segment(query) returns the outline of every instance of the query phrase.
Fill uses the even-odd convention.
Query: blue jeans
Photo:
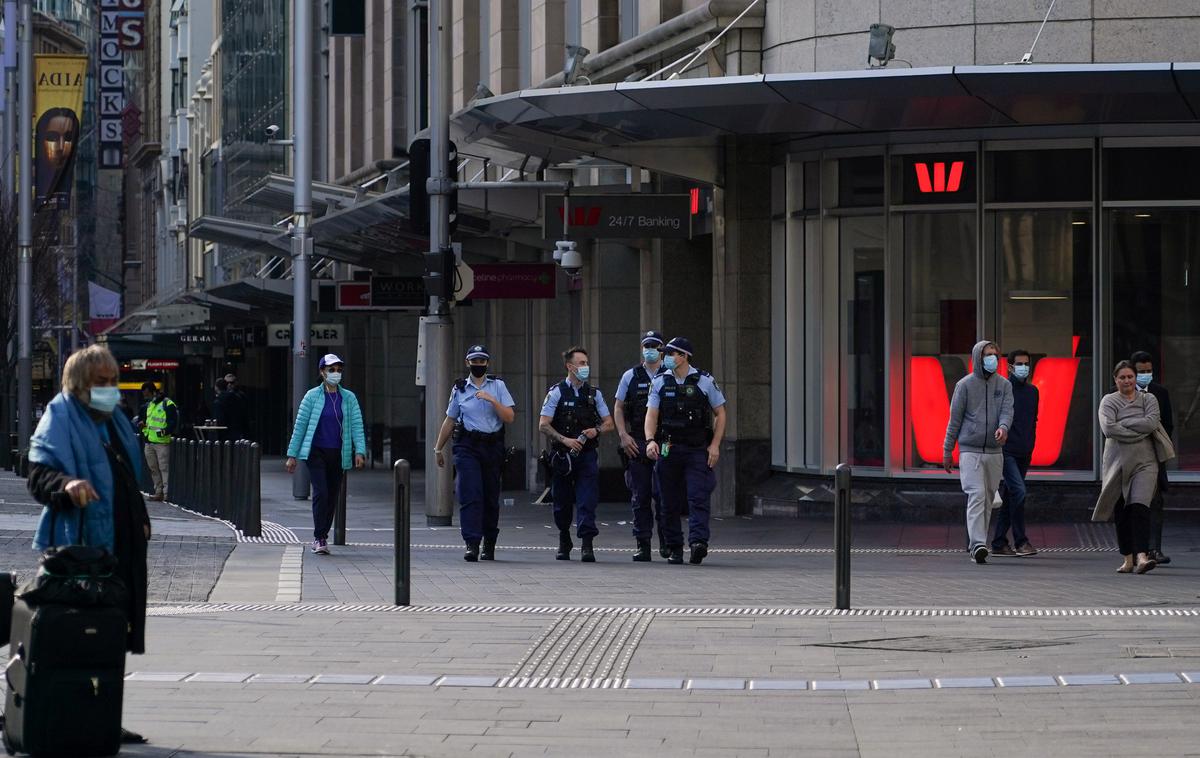
[[[992,541],[993,550],[998,549],[1008,544],[1007,533],[1011,527],[1013,539],[1013,547],[1019,547],[1028,542],[1025,529],[1025,518],[1024,509],[1027,491],[1025,481],[1030,463],[1030,456],[1017,457],[1004,452],[1001,496],[1004,504],[997,510],[995,531]]]

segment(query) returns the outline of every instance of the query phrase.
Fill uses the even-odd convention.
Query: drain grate
[[[906,652],[951,653],[990,652],[1067,645],[1068,641],[1016,639],[999,639],[919,635],[911,636],[849,641],[836,643],[814,643],[813,646],[865,650],[880,650]]]

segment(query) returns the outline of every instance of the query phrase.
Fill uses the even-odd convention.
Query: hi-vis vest
[[[148,406],[144,433],[148,442],[159,444],[165,444],[171,442],[171,437],[166,433],[167,425],[167,406],[176,406],[171,399],[165,398],[161,401],[152,401]]]

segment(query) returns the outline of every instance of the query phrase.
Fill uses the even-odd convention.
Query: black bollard
[[[395,606],[409,606],[411,585],[410,546],[411,537],[410,530],[411,508],[411,466],[407,460],[401,459],[394,464],[394,565]]]
[[[247,479],[248,495],[246,526],[242,531],[246,536],[255,537],[262,537],[261,518],[261,450],[258,443],[247,443],[248,463]]]
[[[334,546],[344,546],[346,543],[346,508],[347,484],[349,471],[344,471],[341,481],[341,485],[338,492],[335,510],[334,529]]]
[[[851,492],[851,467],[843,462],[835,468],[835,500],[834,521],[835,543],[834,549],[835,559],[835,608],[840,609],[850,609],[851,571],[851,544],[852,540],[850,512]]]

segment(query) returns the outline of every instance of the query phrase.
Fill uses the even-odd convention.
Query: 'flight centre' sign
[[[691,238],[692,206],[689,194],[645,194],[593,195],[571,194],[568,199],[561,195],[546,195],[543,201],[543,238],[548,239],[634,239],[657,238],[686,239]]]

